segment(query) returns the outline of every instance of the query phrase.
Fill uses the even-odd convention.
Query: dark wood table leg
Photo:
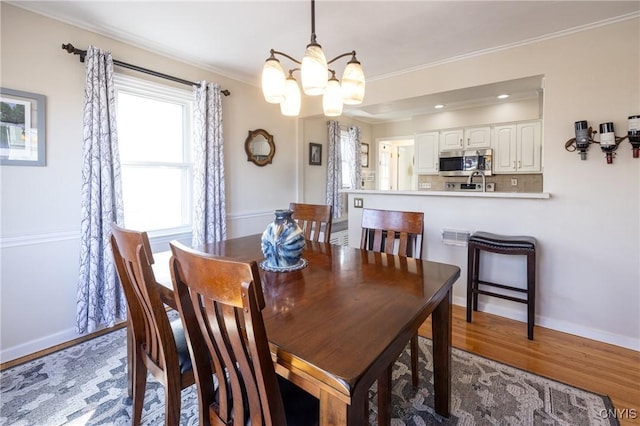
[[[386,426],[391,424],[391,399],[392,373],[393,363],[385,370],[384,374],[379,377],[377,381],[378,386],[378,426]]]
[[[434,389],[435,411],[439,414],[445,417],[449,417],[451,406],[451,347],[452,325],[452,311],[451,307],[452,299],[452,293],[450,290],[447,295],[439,304],[434,311],[432,315],[433,350],[434,366]]]

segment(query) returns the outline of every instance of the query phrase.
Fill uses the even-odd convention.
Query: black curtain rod
[[[200,83],[190,81],[169,75],[130,64],[119,61],[114,59],[113,61],[114,65],[124,68],[151,75],[187,85],[201,87]],[[84,62],[87,51],[75,48],[72,44],[68,43],[69,44],[62,44],[62,49],[67,51],[69,54],[79,55],[80,59],[80,62]],[[221,93],[227,96],[231,95],[229,90],[221,90]]]

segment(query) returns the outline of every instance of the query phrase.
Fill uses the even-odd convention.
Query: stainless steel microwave
[[[439,169],[440,175],[447,176],[466,176],[470,175],[477,170],[481,171],[487,176],[492,174],[492,149],[482,149],[478,150],[450,151],[442,151],[439,155]]]

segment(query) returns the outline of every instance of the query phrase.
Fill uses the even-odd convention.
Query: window
[[[353,154],[354,150],[351,146],[351,140],[350,142],[348,131],[344,130],[340,130],[341,165],[342,179],[342,189],[352,189],[352,183],[354,179],[355,159]]]
[[[192,92],[117,75],[115,79],[118,133],[124,205],[125,227],[165,234],[190,230],[191,224],[192,173],[191,146]]]

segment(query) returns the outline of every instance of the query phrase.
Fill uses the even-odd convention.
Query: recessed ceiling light
[[[509,94],[501,94],[496,97],[499,99],[505,99],[509,97]]]
[[[445,105],[441,104],[438,104],[433,107],[436,109],[440,109],[444,108]]]

